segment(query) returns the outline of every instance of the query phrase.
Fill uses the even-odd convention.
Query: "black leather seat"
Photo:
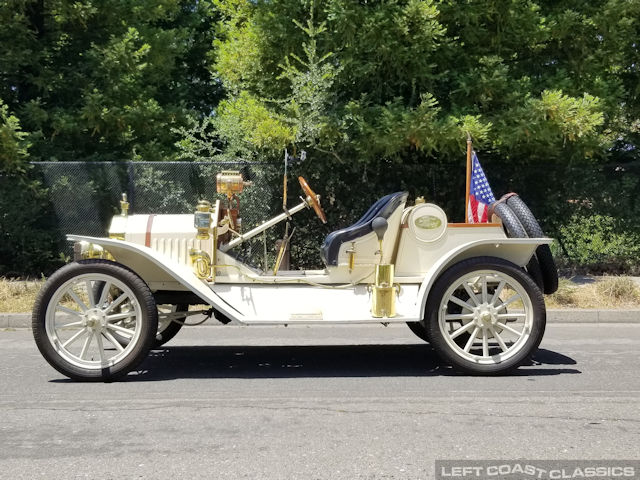
[[[360,219],[351,226],[338,230],[332,232],[327,236],[321,249],[321,257],[327,266],[337,266],[339,250],[342,244],[363,236],[373,231],[371,224],[374,218],[381,217],[388,219],[397,208],[406,202],[408,196],[408,192],[397,192],[385,196],[374,203]]]

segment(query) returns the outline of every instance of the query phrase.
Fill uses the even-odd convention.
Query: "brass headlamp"
[[[206,240],[210,238],[210,232],[212,221],[211,214],[212,206],[210,202],[206,200],[200,200],[196,207],[196,211],[194,217],[194,225],[197,230],[197,234],[196,238],[200,240]]]
[[[244,181],[242,174],[238,171],[232,171],[223,171],[217,174],[216,179],[217,192],[221,194],[225,194],[229,200],[234,196],[241,193],[245,187],[250,186],[253,182]]]

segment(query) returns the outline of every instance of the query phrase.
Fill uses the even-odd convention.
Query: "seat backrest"
[[[408,196],[408,192],[397,192],[385,196],[374,203],[365,213],[360,219],[350,226],[330,233],[326,238],[321,250],[321,255],[323,260],[327,266],[336,266],[338,262],[338,255],[342,244],[365,235],[373,231],[371,224],[374,218],[379,217],[387,219],[395,210],[406,202]]]

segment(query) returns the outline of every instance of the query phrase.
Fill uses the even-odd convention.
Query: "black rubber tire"
[[[43,356],[51,366],[64,375],[72,379],[80,381],[112,381],[125,375],[139,365],[147,356],[155,337],[157,329],[157,310],[154,298],[148,286],[140,277],[125,267],[114,262],[103,260],[84,260],[66,265],[57,271],[49,278],[40,291],[35,302],[32,318],[32,326],[34,338],[37,346]],[[46,314],[49,303],[56,292],[63,284],[75,277],[89,273],[95,273],[108,275],[124,283],[132,292],[141,309],[140,338],[128,354],[114,365],[100,369],[90,369],[80,367],[69,362],[56,352],[46,332]]]
[[[527,238],[527,234],[526,231],[516,215],[506,203],[503,201],[493,205],[493,212],[501,219],[507,234],[510,238]]]
[[[183,325],[182,323],[178,323],[172,320],[163,330],[158,329],[152,349],[156,349],[159,348],[166,343],[176,336],[178,332],[182,329]],[[174,307],[176,312],[184,312],[188,311],[189,304],[178,304]],[[177,320],[184,323],[186,316]]]
[[[527,238],[528,236],[524,227],[515,213],[505,202],[500,202],[494,205],[494,213],[501,219],[507,234],[510,238]],[[544,291],[545,288],[544,279],[538,260],[534,254],[527,265],[526,270],[531,276],[539,288]]]
[[[428,343],[430,342],[425,328],[422,322],[416,322],[406,322],[407,325],[412,332],[419,338],[424,341]]]
[[[456,369],[464,373],[475,375],[498,375],[507,373],[523,364],[531,357],[538,347],[543,337],[546,324],[546,311],[542,293],[529,275],[516,265],[503,259],[492,257],[475,257],[460,262],[447,269],[437,280],[430,291],[425,312],[425,323],[427,334],[431,340],[431,344],[439,355]],[[439,325],[438,315],[442,298],[451,284],[462,276],[478,270],[495,270],[508,275],[519,283],[530,298],[533,311],[533,322],[530,335],[521,349],[511,357],[502,362],[488,365],[475,363],[458,355],[447,343]]]
[[[557,291],[558,287],[558,271],[549,245],[544,244],[537,247],[536,251],[536,255],[542,275],[544,286],[543,290],[545,294],[551,294]],[[519,220],[527,234],[531,238],[541,238],[546,236],[540,226],[535,217],[522,199],[517,195],[512,195],[506,201],[507,204]]]

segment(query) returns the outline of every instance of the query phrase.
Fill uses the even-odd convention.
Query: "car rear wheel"
[[[505,373],[523,364],[536,350],[542,338],[546,322],[546,313],[541,291],[530,277],[517,266],[507,261],[491,257],[476,257],[456,264],[443,273],[432,288],[427,305],[426,329],[432,345],[439,355],[461,372],[484,375]]]
[[[51,366],[72,379],[88,381],[110,381],[126,374],[134,368],[147,356],[155,337],[158,319],[156,305],[152,294],[145,282],[136,274],[114,262],[98,261],[84,261],[66,265],[49,278],[41,290],[35,303],[32,321],[34,337],[39,350]],[[115,335],[130,338],[126,345],[122,345]],[[97,285],[101,284],[100,295],[95,295]],[[126,326],[121,325],[126,320]]]
[[[176,316],[175,314],[188,311],[188,304],[178,304],[176,305],[158,305],[158,327],[156,337],[152,348],[159,348],[176,336],[178,332],[182,329],[186,316]]]

